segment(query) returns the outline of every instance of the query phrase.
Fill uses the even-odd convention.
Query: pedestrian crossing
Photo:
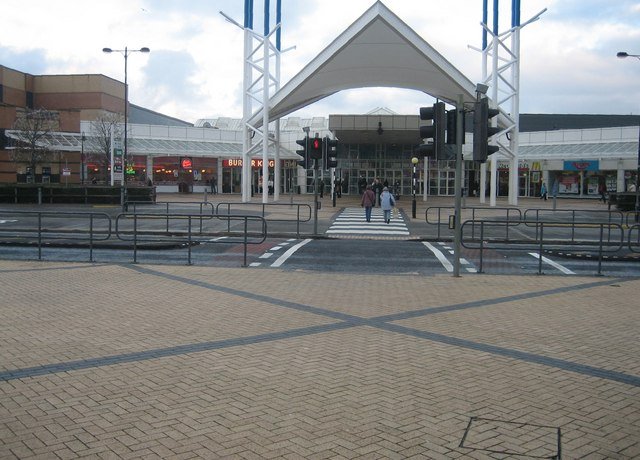
[[[368,237],[405,237],[410,235],[402,214],[397,209],[392,212],[391,220],[389,224],[384,222],[382,209],[378,207],[372,209],[371,223],[366,221],[364,208],[345,208],[338,216],[326,232],[327,235],[337,236]]]

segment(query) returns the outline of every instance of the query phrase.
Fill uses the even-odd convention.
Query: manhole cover
[[[548,459],[561,459],[561,432],[560,427],[556,427],[527,423],[506,421],[476,417],[471,417],[462,439],[459,447],[475,450],[527,458]]]

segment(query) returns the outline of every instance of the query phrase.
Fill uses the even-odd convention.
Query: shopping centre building
[[[0,65],[0,183],[109,183],[110,165],[101,160],[95,122],[107,115],[120,117],[117,125],[121,131],[125,103],[123,83],[102,75],[31,75]],[[605,181],[608,191],[626,191],[636,180],[640,115],[592,115],[522,114],[520,118],[518,192],[520,197],[537,196],[542,180],[551,185],[557,182],[559,196],[596,197],[599,183]],[[161,192],[204,191],[214,178],[220,193],[240,193],[243,150],[241,120],[230,118],[201,119],[192,124],[131,104],[128,114],[128,158],[126,169],[128,183],[153,183]],[[297,140],[303,138],[305,129],[321,137],[329,135],[338,139],[338,164],[334,175],[342,180],[344,194],[358,194],[358,180],[363,176],[368,181],[379,178],[399,187],[398,193],[406,195],[412,192],[412,160],[420,143],[418,114],[398,114],[387,108],[377,108],[366,114],[337,114],[326,117],[304,118],[289,116],[281,120],[279,133],[280,193],[309,193],[313,171],[306,171],[298,165]],[[35,109],[45,110],[53,121],[53,128],[38,142],[50,152],[33,166],[17,161],[13,153],[20,136],[14,127],[22,114]],[[448,196],[454,194],[455,165],[452,157],[435,159],[421,156],[418,171],[419,195]],[[471,158],[472,140],[468,132],[464,148],[464,187],[472,197],[479,192],[480,168]],[[271,146],[269,152],[269,179],[263,181],[263,156],[252,159],[252,187],[255,191],[273,178],[275,147]],[[498,161],[497,196],[507,196],[509,162]],[[331,182],[329,172],[320,170],[326,185]]]

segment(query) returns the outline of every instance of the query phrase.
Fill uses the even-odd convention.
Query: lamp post
[[[105,53],[119,52],[123,55],[125,64],[124,69],[124,81],[125,91],[124,98],[125,102],[124,111],[124,140],[122,164],[122,175],[123,173],[121,184],[121,204],[124,212],[126,205],[126,178],[127,152],[128,131],[127,127],[128,119],[128,91],[127,68],[128,56],[133,52],[149,53],[150,49],[147,47],[143,47],[139,49],[131,50],[126,47],[123,49],[114,49],[106,47],[101,50]]]
[[[412,166],[413,164],[412,183],[413,194],[412,203],[412,218],[416,218],[416,190],[417,186],[416,169],[419,160],[416,156],[411,159]]]
[[[638,154],[637,163],[636,178],[636,182],[635,213],[635,218],[636,222],[640,221],[640,127],[639,130],[639,135]],[[620,51],[615,55],[619,58],[635,57],[640,60],[640,55],[636,54],[630,54],[624,51]]]

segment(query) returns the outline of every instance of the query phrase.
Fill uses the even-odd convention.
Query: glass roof
[[[638,144],[635,142],[604,142],[602,143],[564,144],[524,145],[520,145],[518,151],[518,157],[528,159],[538,159],[542,158],[551,159],[558,159],[582,157],[613,157],[617,158],[637,155]]]
[[[140,138],[128,137],[128,150],[129,154],[149,155],[153,156],[180,155],[217,157],[242,157],[242,143],[211,140],[164,139],[152,138]],[[87,153],[101,150],[100,145],[94,137],[86,135],[83,143],[81,133],[65,133],[58,132],[52,133],[44,140],[49,147],[60,150],[69,151],[83,151]],[[298,159],[297,154],[281,146],[279,155],[283,159]],[[274,156],[275,148],[270,144],[269,149],[269,156]],[[7,131],[7,136],[14,139],[18,138],[12,131]]]

